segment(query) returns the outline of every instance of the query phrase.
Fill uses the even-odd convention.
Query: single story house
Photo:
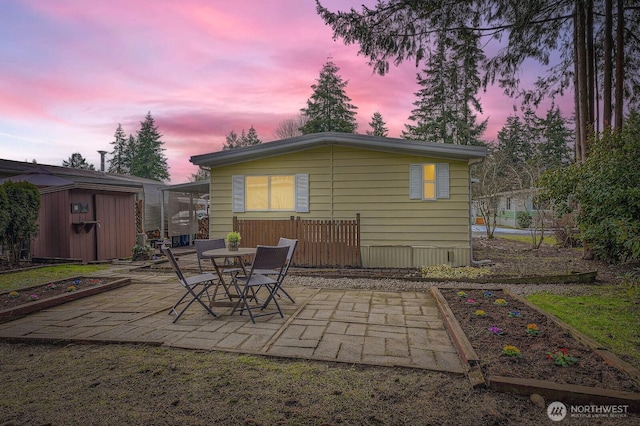
[[[343,133],[328,132],[300,136],[237,149],[192,156],[192,163],[210,171],[210,238],[224,237],[232,230],[234,217],[245,219],[285,219],[296,216],[306,219],[340,221],[359,217],[359,245],[362,268],[417,268],[422,266],[444,264],[462,266],[471,264],[471,215],[470,164],[481,161],[486,155],[485,147],[456,145]]]

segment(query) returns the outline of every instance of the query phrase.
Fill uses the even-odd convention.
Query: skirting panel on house
[[[470,263],[470,251],[469,247],[455,247],[445,248],[418,246],[361,246],[361,254],[363,267],[374,268],[419,268],[423,266],[438,265],[444,264],[456,267],[459,266],[468,266]]]

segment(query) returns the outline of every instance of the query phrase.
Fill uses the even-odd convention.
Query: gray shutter
[[[243,175],[232,175],[232,212],[245,212],[245,179]]]
[[[295,211],[301,213],[309,213],[309,174],[295,174]]]
[[[422,172],[423,168],[422,164],[410,164],[410,171],[409,194],[409,199],[423,199],[423,174]]]
[[[436,163],[436,199],[446,198],[450,198],[449,167],[449,163]]]

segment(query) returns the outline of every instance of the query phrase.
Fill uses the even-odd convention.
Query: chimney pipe
[[[108,151],[100,150],[97,152],[101,155],[100,171],[103,172],[105,171],[105,156],[107,152]]]

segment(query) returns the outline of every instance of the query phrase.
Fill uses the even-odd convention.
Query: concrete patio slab
[[[248,315],[230,314],[230,308],[214,308],[216,318],[194,303],[175,324],[169,310],[183,293],[174,275],[156,273],[131,273],[132,283],[128,286],[64,304],[0,325],[0,339],[100,342],[134,342],[192,349],[212,350],[370,365],[399,366],[459,373],[464,373],[463,366],[446,331],[435,301],[429,293],[408,291],[342,290],[306,287],[286,287],[297,303],[279,299],[285,318],[275,315],[258,318],[254,325]]]

